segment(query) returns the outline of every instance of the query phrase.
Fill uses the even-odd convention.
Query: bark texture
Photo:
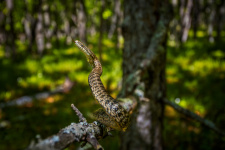
[[[162,132],[164,105],[162,101],[166,94],[165,76],[166,54],[166,47],[167,31],[169,24],[170,18],[169,14],[172,14],[170,6],[166,0],[159,1],[155,0],[144,0],[136,1],[134,0],[124,1],[124,14],[123,33],[125,41],[123,56],[123,89],[120,96],[126,97],[135,96],[139,98],[139,101],[137,107],[132,116],[132,122],[126,133],[123,134],[121,150],[133,150],[156,149],[158,150],[163,149],[162,138]]]

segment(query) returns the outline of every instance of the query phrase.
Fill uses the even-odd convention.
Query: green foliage
[[[204,32],[198,31],[198,39],[190,39],[178,48],[175,41],[168,41],[167,73],[167,94],[169,99],[177,103],[185,108],[187,108],[201,116],[212,121],[221,129],[224,129],[221,125],[225,123],[224,110],[225,103],[224,99],[225,95],[224,91],[225,87],[224,77],[225,79],[225,62],[224,39],[210,44],[207,39],[203,37]],[[181,115],[176,113],[173,109],[166,107],[166,116],[164,124],[164,135],[167,149],[224,149],[224,140],[212,131],[202,126],[197,122],[190,120]],[[175,140],[173,142],[166,140],[168,136],[169,137]]]

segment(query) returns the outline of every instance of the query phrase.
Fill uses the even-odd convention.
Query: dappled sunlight
[[[20,79],[18,83],[21,87],[25,88],[32,87],[37,87],[38,89],[42,89],[46,87],[48,88],[52,88],[50,87],[54,86],[54,83],[51,82],[53,81],[49,78],[44,77],[37,73],[37,74],[28,77],[23,79],[23,78]]]
[[[168,42],[168,46],[173,47],[177,46],[176,45],[176,41],[174,40],[169,40]]]
[[[196,33],[196,35],[198,38],[202,38],[206,36],[207,36],[207,32],[206,32],[202,30],[198,30]],[[194,34],[193,30],[190,30],[188,34],[189,34],[189,37],[193,37],[194,35]]]
[[[221,59],[225,58],[225,52],[222,52],[224,51],[217,49],[219,50],[216,50],[211,53],[213,57],[218,58],[216,59]]]
[[[197,37],[201,38],[205,36],[206,36],[206,32],[204,31],[198,30],[197,33]]]
[[[74,47],[70,47],[64,50],[65,52],[65,54],[70,55],[75,55],[80,53],[80,51],[76,48]]]
[[[114,49],[115,48],[115,44],[114,41],[111,40],[107,38],[104,38],[103,41],[104,45],[108,48],[106,49]]]
[[[221,112],[224,108],[224,102],[225,92],[224,94],[225,84],[224,80],[225,76],[225,62],[224,41],[216,43],[210,43],[204,38],[206,33],[202,31],[197,31],[197,39],[191,39],[179,47],[176,47],[176,41],[168,42],[168,56],[167,54],[168,61],[166,70],[167,78],[167,93],[168,99],[185,108],[190,110],[200,116],[207,119],[214,121],[218,123],[218,117],[215,117],[215,113]],[[203,131],[209,130],[204,128],[197,122],[184,116],[177,113],[170,107],[166,105],[165,114],[166,118],[164,124],[165,128],[165,132],[167,136],[173,134],[173,138],[184,139],[183,144],[186,140],[182,137],[185,137],[189,138],[197,135],[200,136],[205,134]],[[207,135],[212,137],[213,136],[210,132]],[[171,125],[168,127],[167,125]]]
[[[79,82],[83,83],[84,85],[88,85],[88,74],[89,73],[80,71],[76,71],[74,72],[69,74],[69,78],[70,77],[73,79],[77,80]]]
[[[185,56],[181,56],[177,57],[174,61],[175,64],[183,68],[184,68],[185,71],[185,68],[189,66],[191,60],[190,59],[192,58]]]
[[[198,111],[200,115],[200,116],[204,116],[206,110],[204,106],[204,104],[203,106],[200,102],[199,104],[194,97],[186,97],[188,98],[184,97],[186,98],[182,98],[180,101],[179,105],[185,108],[187,108],[193,111]]]
[[[197,100],[193,97],[185,97],[181,98],[171,98],[171,102],[172,101],[181,106],[190,110],[195,111],[193,112],[198,112],[198,115],[204,117],[205,113],[206,113],[206,109],[204,105],[196,101]],[[174,110],[169,106],[167,106],[171,108],[166,108],[166,112],[165,113],[166,115],[169,114],[169,116],[172,116],[176,114],[177,113],[172,112],[176,110]]]
[[[198,60],[197,60],[192,63],[188,66],[183,66],[183,69],[186,70],[190,71],[190,72],[199,76],[205,77],[206,76],[212,73],[213,71],[214,73],[222,71],[223,73],[225,70],[225,62],[223,62],[219,60],[214,60],[211,58],[206,58],[208,59]]]
[[[24,70],[26,70],[30,73],[32,74],[33,73],[37,73],[41,68],[40,64],[37,60],[33,59],[28,59],[22,64],[20,64],[20,68]]]
[[[2,45],[0,45],[0,58],[3,58],[5,55],[4,50]]]
[[[179,78],[175,77],[168,77],[167,79],[167,83],[171,84],[176,83],[180,82],[179,81]]]
[[[82,68],[83,64],[82,62],[75,59],[73,60],[66,60],[58,62],[49,63],[44,65],[43,68],[44,66],[44,71],[47,73],[68,73],[72,71],[78,70],[78,69]]]
[[[167,83],[171,84],[179,82],[179,79],[180,81],[178,74],[177,76],[178,68],[175,66],[169,66],[166,68],[167,80],[166,78],[167,82]]]
[[[212,77],[215,78],[224,79],[225,65],[224,57],[225,53],[218,48],[214,48],[219,44],[215,44],[213,45],[210,43],[206,43],[194,40],[189,40],[182,46],[182,50],[175,47],[169,47],[168,59],[167,70],[166,69],[167,77],[167,82],[169,87],[176,84],[178,86],[179,86],[183,87],[179,90],[185,90],[185,88],[191,92],[194,92],[194,95],[198,95],[195,93],[197,92],[204,81],[204,78],[210,77],[207,81],[212,79]],[[208,51],[213,55],[208,55],[207,51]],[[172,91],[169,88],[169,95]],[[205,50],[204,47],[208,47]],[[176,59],[173,58],[176,57]],[[222,84],[222,82],[219,83]]]
[[[177,113],[172,107],[168,106],[165,107],[165,112],[164,113],[166,117],[176,117]]]
[[[13,91],[5,91],[7,92],[2,92],[0,96],[5,98],[6,100],[10,100],[11,99],[13,95]]]
[[[199,83],[198,82],[197,80],[192,80],[188,81],[185,81],[183,85],[183,86],[191,91],[191,92],[195,92],[195,94],[198,90],[198,88],[197,88]]]
[[[27,47],[27,45],[24,41],[18,40],[15,41],[17,47],[18,47],[20,48],[16,50],[18,51],[16,52],[21,53],[25,51],[26,51]],[[19,23],[19,22],[18,21],[18,23]]]
[[[55,101],[54,97],[48,97],[46,100],[47,103],[53,103]]]
[[[108,54],[103,53],[102,55],[102,59],[103,61],[107,61],[108,60],[110,56],[106,55]]]

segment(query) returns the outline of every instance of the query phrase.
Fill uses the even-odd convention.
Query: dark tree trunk
[[[213,0],[209,0],[208,3],[209,1],[209,6],[210,12],[208,20],[208,30],[209,42],[212,42],[210,43],[214,42],[213,32],[214,28],[215,15],[216,13],[214,7],[215,9],[214,3],[213,5]]]
[[[25,18],[23,24],[24,22],[24,28],[26,36],[26,40],[27,38],[29,45],[28,43],[27,51],[28,53],[32,53],[33,49],[33,46],[35,42],[36,34],[36,30],[38,22],[38,17],[37,19],[38,13],[39,12],[40,12],[42,7],[40,7],[42,4],[42,0],[39,0],[34,3],[33,4],[33,8],[31,12],[29,12],[28,7],[29,7],[29,3],[28,0],[25,0],[25,4],[24,9],[26,13]]]
[[[5,27],[6,17],[4,13],[3,14],[3,10],[0,10],[0,44],[4,44],[6,40],[6,34]],[[3,1],[1,1],[0,3],[2,6]]]
[[[122,23],[123,13],[121,9],[121,4],[120,0],[115,0],[114,3],[114,16],[113,14],[110,28],[108,35],[108,39],[109,37],[110,39],[114,36],[113,35],[115,31],[116,43],[117,41],[116,47],[116,51],[117,53],[120,47],[120,37],[122,37],[121,27],[120,24]]]
[[[99,58],[100,62],[102,62],[102,43],[104,28],[104,22],[103,13],[105,9],[105,0],[101,0],[101,4],[100,19],[100,26],[99,31],[100,29],[98,44]]]
[[[77,10],[77,18],[78,28],[78,32],[80,40],[84,42],[85,43],[87,43],[87,34],[86,30],[87,14],[85,5],[84,0],[80,0],[79,3],[79,8]]]
[[[197,36],[197,31],[199,23],[200,8],[200,4],[198,0],[197,1],[195,0],[193,2],[193,22],[192,20],[194,36],[195,40]]]
[[[7,16],[7,22],[9,25],[10,26],[10,30],[7,30],[6,33],[6,46],[5,44],[6,48],[5,48],[6,50],[6,56],[10,56],[10,55],[14,57],[12,58],[14,58],[16,54],[15,47],[15,37],[16,33],[15,35],[14,22],[13,11],[14,5],[13,0],[8,0],[6,1],[7,11],[8,9]]]
[[[138,150],[153,149],[158,150],[163,149],[162,133],[163,123],[164,104],[163,104],[162,100],[166,95],[165,75],[166,55],[166,49],[167,31],[169,24],[170,18],[169,14],[172,14],[171,8],[167,0],[157,1],[159,0],[142,0],[140,1],[130,0],[124,2],[124,14],[125,16],[123,26],[123,31],[125,42],[123,56],[123,89],[121,95],[126,97],[138,95],[138,104],[131,118],[131,124],[127,131],[122,136],[122,150],[133,150],[140,149]]]
[[[120,0],[115,0],[114,3],[114,12],[113,14],[111,23],[110,28],[108,35],[109,36],[107,37],[111,39],[115,31],[118,26],[119,21],[121,17],[121,7],[120,9],[121,4]]]
[[[223,28],[224,23],[225,19],[224,15],[225,11],[225,1],[221,1],[221,3],[217,4],[215,10],[216,8],[216,16],[215,27],[217,32],[216,39],[217,41],[220,40],[221,36],[221,31]]]

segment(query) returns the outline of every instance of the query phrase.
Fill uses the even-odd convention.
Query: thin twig
[[[84,115],[73,105],[75,104],[71,104],[72,109],[74,110],[76,114],[79,118],[79,122],[87,122],[86,118],[82,116]]]
[[[164,103],[168,104],[169,105],[173,108],[180,113],[181,113],[195,120],[196,120],[207,127],[211,129],[217,133],[223,136],[225,136],[225,133],[218,128],[217,128],[215,124],[209,120],[205,119],[201,117],[195,113],[178,105],[178,104],[172,102],[167,99],[163,99]]]
[[[35,100],[43,100],[51,96],[61,93],[65,93],[69,92],[74,85],[74,83],[67,77],[66,76],[64,83],[61,85],[55,88],[54,90],[50,91],[49,91],[38,93],[34,95],[27,96],[23,96],[19,98],[12,100],[9,101],[5,103],[0,103],[0,108],[2,108],[12,106],[20,106],[25,105],[29,103],[31,103]]]

